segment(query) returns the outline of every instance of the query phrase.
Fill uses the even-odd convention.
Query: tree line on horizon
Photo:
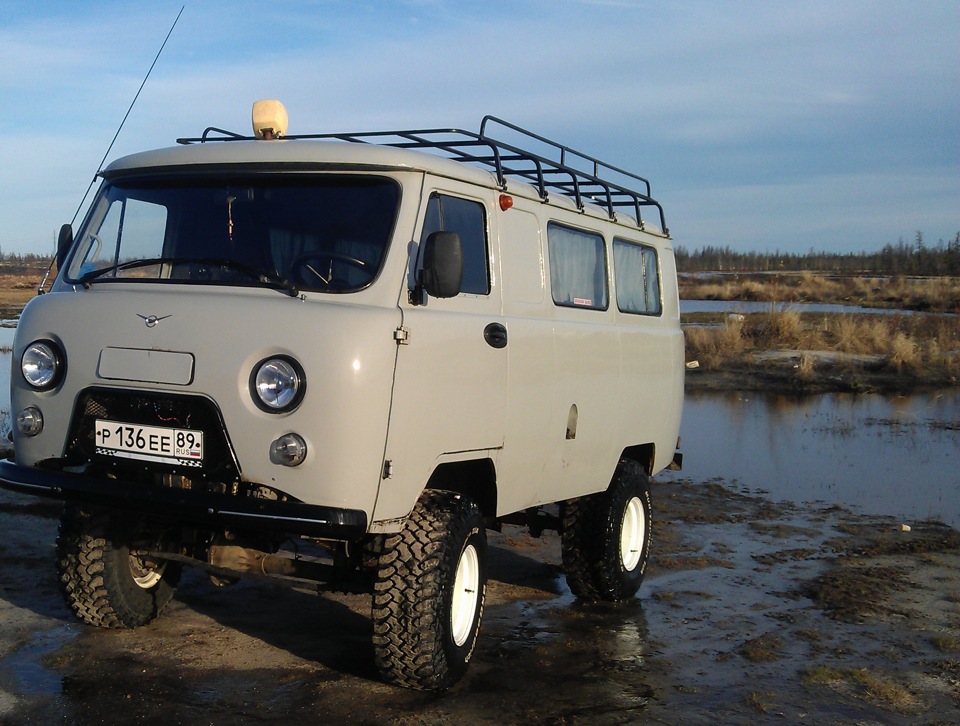
[[[753,272],[806,271],[853,274],[894,275],[960,276],[960,231],[952,239],[930,246],[925,243],[921,232],[917,232],[914,240],[909,243],[900,238],[896,244],[887,244],[877,252],[837,253],[811,249],[805,253],[737,251],[728,246],[706,246],[690,251],[680,244],[675,249],[677,268],[680,273],[701,272]],[[31,253],[4,253],[0,250],[0,271],[9,274],[28,274],[48,268],[53,256]]]
[[[803,271],[881,275],[960,276],[960,231],[948,241],[941,240],[935,245],[926,245],[921,232],[917,232],[915,239],[911,243],[901,239],[895,244],[888,243],[877,252],[837,253],[811,249],[803,254],[778,252],[739,252],[727,246],[708,246],[690,251],[678,245],[675,250],[678,272],[754,272]]]
[[[49,254],[21,253],[4,253],[0,250],[0,273],[11,275],[31,275],[47,269],[52,261],[53,256]]]

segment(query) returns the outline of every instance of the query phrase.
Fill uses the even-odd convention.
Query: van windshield
[[[294,176],[288,173],[203,178],[180,176],[110,180],[103,185],[77,237],[65,277],[68,282],[153,282],[186,284],[260,286],[340,293],[361,290],[371,284],[380,271],[395,222],[400,194],[397,183],[385,177],[332,175],[328,176]]]

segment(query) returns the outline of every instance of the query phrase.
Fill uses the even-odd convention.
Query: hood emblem
[[[153,328],[161,321],[171,317],[171,315],[160,316],[152,315],[147,316],[140,314],[136,315],[143,320],[145,324],[148,328]]]

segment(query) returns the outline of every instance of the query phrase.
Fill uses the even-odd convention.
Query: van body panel
[[[657,472],[672,460],[682,400],[683,345],[672,256],[660,237],[625,228],[605,219],[596,220],[519,198],[514,207],[499,217],[505,315],[511,332],[506,442],[499,469],[499,514],[603,490],[623,451],[630,447],[652,444],[657,459],[643,464]],[[610,243],[614,236],[662,250],[663,314],[656,316],[626,314],[617,310],[615,281],[608,278],[609,304],[605,311],[556,306],[549,291],[549,260],[545,240],[550,221],[603,232],[608,259],[612,259]],[[576,422],[576,431],[567,430],[572,416]]]
[[[16,438],[17,462],[29,466],[46,459],[63,457],[77,393],[91,387],[108,387],[125,391],[170,392],[170,384],[100,377],[98,370],[103,351],[109,347],[190,355],[196,360],[191,383],[175,386],[177,394],[196,395],[213,401],[219,410],[243,480],[275,487],[292,497],[311,504],[359,509],[371,516],[379,485],[396,350],[392,334],[401,321],[397,309],[349,304],[345,299],[293,299],[269,290],[238,290],[148,285],[126,284],[93,286],[88,290],[50,293],[32,300],[24,311],[13,355],[16,367],[25,347],[35,340],[54,339],[67,351],[67,374],[58,389],[40,394],[31,391],[17,370],[12,382],[12,405],[15,411],[40,400],[46,425],[40,436]],[[256,363],[275,355],[288,355],[302,364],[308,388],[302,404],[290,414],[272,414],[259,409],[254,402],[250,377]],[[291,430],[305,436],[310,454],[300,467],[282,467],[270,462],[270,443]],[[153,315],[162,319],[151,327],[143,319]]]
[[[433,194],[442,194],[482,205],[487,223],[487,263],[490,285],[489,294],[464,293],[448,299],[428,298],[423,305],[410,299],[410,282],[401,290],[399,302],[405,339],[398,347],[393,399],[385,458],[392,463],[392,477],[384,482],[373,520],[394,521],[408,514],[439,463],[497,456],[504,445],[504,424],[507,383],[507,350],[493,348],[484,338],[486,326],[502,322],[501,294],[496,272],[498,262],[490,223],[494,219],[492,190],[427,176],[421,196],[425,203]],[[426,204],[422,204],[415,240],[422,240],[427,211]],[[410,246],[411,266],[416,269],[417,242]]]

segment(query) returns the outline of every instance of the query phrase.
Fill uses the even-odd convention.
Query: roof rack
[[[548,201],[548,192],[553,191],[572,198],[581,211],[588,200],[606,209],[611,219],[615,219],[617,208],[632,208],[639,228],[645,228],[641,212],[644,207],[653,207],[658,211],[662,233],[669,236],[662,207],[650,194],[650,184],[647,179],[604,162],[488,114],[482,120],[479,133],[456,129],[442,129],[289,135],[282,137],[287,140],[306,139],[337,140],[354,143],[367,143],[410,149],[432,149],[453,160],[484,166],[494,171],[501,189],[507,190],[507,179],[523,180],[536,187],[542,201]],[[555,158],[536,153],[490,136],[486,127],[494,124],[545,147]],[[177,138],[177,143],[184,144],[249,140],[255,138],[209,126],[199,138]],[[612,175],[622,176],[631,187],[639,185],[644,191],[636,190],[607,178]],[[585,165],[591,170],[578,169],[572,164]]]

